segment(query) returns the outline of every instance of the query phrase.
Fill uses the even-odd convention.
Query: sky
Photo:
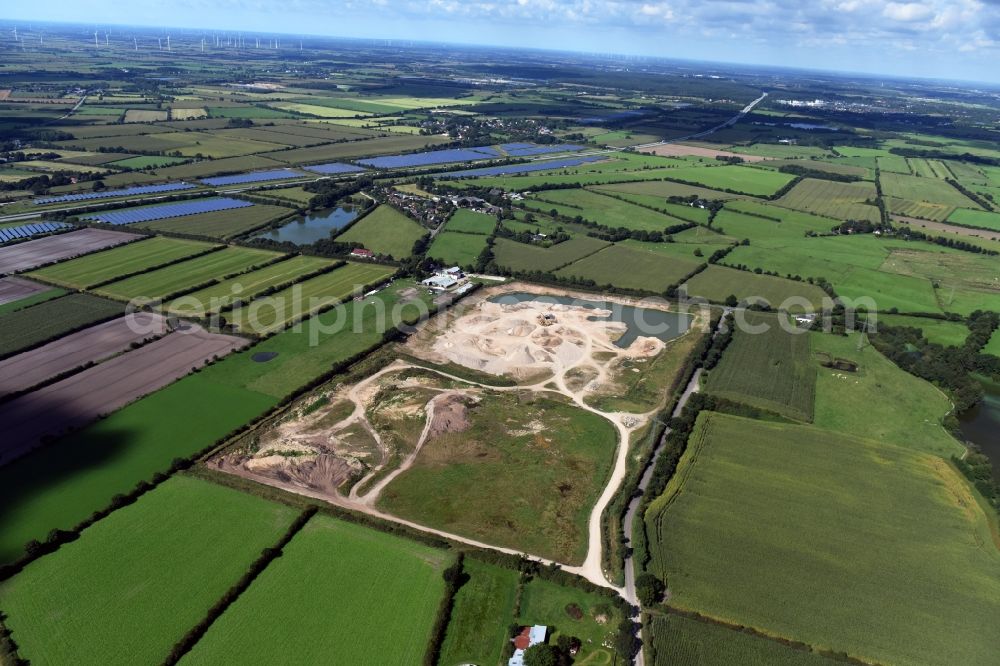
[[[498,45],[823,69],[829,70],[1000,83],[1000,0],[923,0],[908,2],[881,0],[283,0],[46,0],[3,0],[0,17],[12,21],[53,20],[100,25],[154,25],[208,29]]]

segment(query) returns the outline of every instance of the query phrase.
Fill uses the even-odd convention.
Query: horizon
[[[923,80],[1000,85],[1000,76],[995,67],[1000,31],[1000,3],[978,0],[911,2],[824,1],[820,7],[801,8],[778,0],[765,6],[736,2],[691,3],[611,2],[579,2],[575,0],[524,0],[502,3],[460,3],[442,0],[419,1],[402,4],[380,0],[327,3],[314,0],[294,0],[277,10],[262,0],[184,0],[168,12],[149,0],[141,0],[129,6],[133,20],[123,24],[113,3],[101,0],[84,8],[64,0],[56,1],[57,22],[38,19],[36,5],[17,0],[4,10],[3,22],[21,22],[195,30],[348,39],[397,41],[456,46],[537,50],[607,57],[643,58]],[[858,20],[863,12],[869,26],[859,33]]]

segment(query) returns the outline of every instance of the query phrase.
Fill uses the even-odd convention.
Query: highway
[[[730,127],[740,121],[767,97],[767,92],[762,92],[761,96],[750,103],[735,115],[724,123],[703,131],[678,138],[634,146],[635,149],[647,148],[703,138],[720,130]]]

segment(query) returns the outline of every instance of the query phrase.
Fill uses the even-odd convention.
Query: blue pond
[[[352,222],[357,216],[357,211],[350,207],[338,207],[314,212],[306,215],[294,218],[289,222],[277,229],[268,230],[257,235],[256,238],[264,238],[280,242],[291,242],[297,245],[307,245],[320,240],[329,238],[333,231],[342,229]]]

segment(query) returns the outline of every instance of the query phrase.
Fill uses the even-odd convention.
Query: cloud
[[[904,3],[890,2],[885,7],[882,14],[887,18],[897,21],[906,22],[921,21],[926,19],[932,15],[933,11],[929,6],[919,3]]]

